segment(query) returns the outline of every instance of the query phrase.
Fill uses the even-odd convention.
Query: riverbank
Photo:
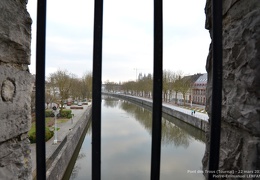
[[[208,115],[204,113],[198,112],[194,113],[196,114],[191,113],[191,110],[190,110],[167,103],[163,103],[162,106],[162,112],[179,119],[186,123],[187,123],[195,127],[200,129],[205,132],[208,126]],[[103,92],[104,95],[109,95],[115,97],[116,97],[127,100],[131,102],[146,106],[151,107],[152,107],[152,101],[151,99],[141,98],[143,97],[132,96],[121,94],[105,93]]]
[[[72,109],[72,114],[74,114],[73,118],[66,122],[58,124],[58,143],[54,145],[54,136],[46,142],[46,173],[47,179],[61,179],[73,154],[76,147],[81,136],[91,117],[91,105],[83,105],[83,109]],[[37,176],[36,175],[36,144],[31,144],[31,152],[33,172],[33,177]]]

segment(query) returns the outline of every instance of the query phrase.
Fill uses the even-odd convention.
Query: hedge
[[[35,129],[31,131],[30,130],[28,134],[30,142],[31,143],[36,143],[36,133]],[[51,138],[53,137],[54,133],[53,131],[50,131],[48,127],[45,127],[45,141],[47,141]]]
[[[61,111],[60,112],[57,116],[58,117],[71,118],[72,115],[71,114],[72,111],[68,109],[64,109]],[[52,110],[45,110],[45,117],[54,117],[54,114]]]
[[[69,109],[62,109],[64,110],[60,111],[60,117],[71,118],[72,115],[71,114],[72,111]]]
[[[54,117],[54,114],[52,110],[45,110],[45,117]]]

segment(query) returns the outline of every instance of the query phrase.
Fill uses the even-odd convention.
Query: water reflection
[[[102,96],[105,101],[103,103],[104,106],[107,107],[113,108],[117,106],[119,101],[121,100],[117,99],[116,99],[110,96]]]
[[[161,141],[162,145],[169,145],[173,143],[174,143],[175,146],[182,146],[186,148],[189,146],[189,141],[191,140],[191,136],[203,142],[205,142],[205,137],[204,132],[201,131],[185,123],[184,123],[177,119],[172,117],[165,114],[164,113],[162,120],[162,139]],[[121,100],[122,101],[118,107],[122,109],[136,119],[149,133],[151,136],[152,126],[152,115],[150,111],[144,108],[127,101]],[[114,99],[114,103],[118,103],[118,99],[109,97],[110,100]],[[183,127],[181,128],[176,125],[176,124],[178,124]],[[187,132],[193,132],[192,135]],[[175,124],[172,122],[177,122]],[[167,119],[164,118],[167,117]]]
[[[130,180],[134,179],[143,180],[149,179],[150,173],[151,143],[151,137],[152,115],[150,111],[144,108],[125,101],[109,97],[105,97],[102,102],[102,110],[101,149],[101,179],[111,180],[118,179]],[[203,142],[202,134],[197,129],[193,129],[179,122],[176,124],[172,123],[177,119],[169,119],[162,118],[162,139],[161,162],[161,175],[160,179],[164,180],[171,179],[187,179],[198,180],[203,179],[203,174],[191,174],[187,173],[187,170],[201,170],[201,161],[204,152],[205,146]],[[86,136],[70,179],[80,180],[91,179],[91,130],[89,130]]]
[[[173,117],[167,114],[163,113],[163,118],[167,121],[173,123],[173,124],[189,134],[189,136],[190,136],[196,140],[201,142],[203,143],[207,142],[206,141],[205,133],[203,131],[199,130],[196,128]]]
[[[78,176],[80,173],[80,172],[85,170],[84,168],[82,171],[82,164],[85,164],[84,160],[86,160],[86,158],[91,158],[86,156],[90,156],[90,147],[86,146],[86,144],[89,144],[92,131],[92,123],[90,122],[89,126],[86,133],[84,142],[78,155],[77,158],[76,162],[69,178],[67,174],[64,178],[63,176],[63,180],[68,180],[66,179],[74,180],[79,179]],[[80,162],[84,161],[83,162],[83,163]],[[83,167],[85,168],[84,165]]]
[[[81,170],[81,165],[77,164],[76,163],[72,171],[70,179],[73,180],[77,178],[77,176]],[[78,155],[77,160],[78,162],[81,158],[82,159],[86,157],[86,153],[81,151]]]

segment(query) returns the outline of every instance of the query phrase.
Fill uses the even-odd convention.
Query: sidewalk
[[[196,111],[197,112],[201,112],[206,114],[205,106],[203,105],[196,104],[192,104],[192,105],[191,107],[190,103],[186,103],[184,107],[184,105],[176,105],[175,103],[169,102],[168,103],[178,107],[181,107],[182,108],[191,110],[192,109]]]
[[[52,143],[54,142],[54,136],[49,140],[46,143],[46,160],[49,159],[54,152],[58,147],[61,142],[75,125],[82,116],[84,112],[88,109],[90,105],[83,105],[83,109],[72,109],[72,114],[74,114],[72,120],[68,120],[67,122],[57,124],[57,128],[61,128],[56,132],[58,132],[57,135],[58,143],[56,144]],[[36,145],[35,143],[30,145],[31,147],[31,151],[32,165],[33,175],[36,168]],[[65,108],[69,110],[69,106]]]
[[[162,105],[166,107],[168,107],[175,110],[183,113],[188,114],[192,116],[194,116],[205,121],[208,121],[209,117],[208,114],[204,113],[201,112],[194,108],[194,106],[196,106],[195,104],[192,109],[195,109],[196,113],[192,115],[191,114],[191,109],[188,109],[181,106],[177,106],[173,104],[169,103],[162,102],[164,103]],[[133,97],[144,100],[152,102],[152,99],[146,98],[135,96],[124,95],[126,96]]]

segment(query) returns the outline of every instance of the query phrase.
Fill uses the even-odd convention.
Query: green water
[[[101,178],[105,180],[146,180],[150,179],[151,148],[151,135],[152,115],[150,111],[144,108],[125,101],[109,97],[104,97],[102,101],[102,107],[101,162]],[[170,180],[174,179],[181,180],[186,180],[190,179],[195,180],[205,179],[201,173],[188,173],[189,169],[198,171],[202,169],[202,165],[201,161],[205,150],[205,134],[201,131],[191,126],[164,114],[162,121],[162,134],[161,157],[161,180]],[[69,179],[74,180],[91,180],[91,126],[86,135],[75,164]]]

